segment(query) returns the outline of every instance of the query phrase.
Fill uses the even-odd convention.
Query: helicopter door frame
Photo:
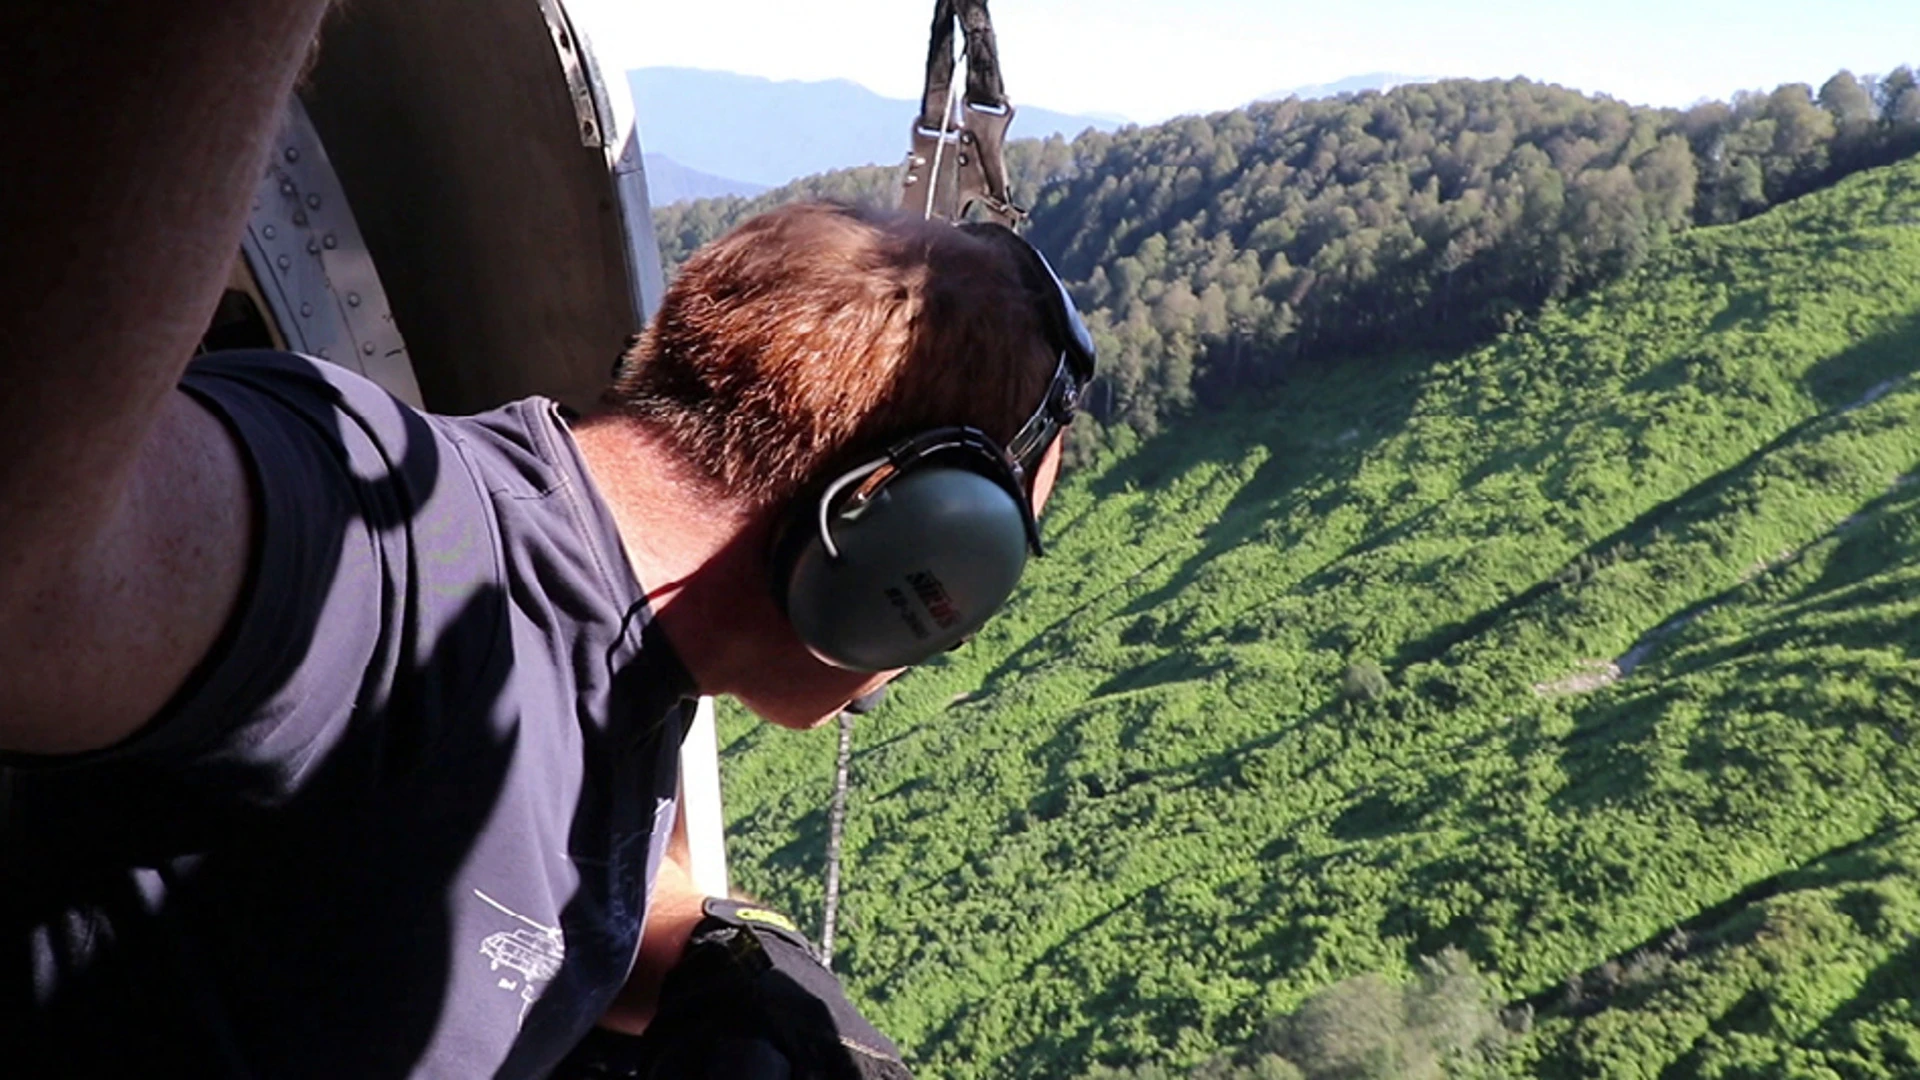
[[[646,326],[658,308],[666,285],[663,266],[653,225],[636,106],[625,78],[608,81],[581,23],[592,24],[592,4],[571,11],[561,0],[539,0],[572,97],[583,146],[604,150],[616,194],[625,257],[632,288],[636,329]],[[725,845],[725,832],[714,700],[704,695],[698,700],[683,737],[680,754],[679,818],[687,843],[688,871],[696,889],[710,896],[731,896]]]
[[[291,103],[255,197],[230,287],[244,344],[287,348],[356,369],[407,403],[440,412],[477,412],[537,392],[583,412],[593,406],[619,343],[650,320],[665,291],[634,104],[624,76],[608,80],[590,42],[595,6],[554,0],[386,0],[345,7],[330,19],[312,67]],[[729,895],[713,703],[703,697],[689,720],[682,744],[680,814],[695,886],[712,895]]]
[[[360,373],[414,407],[422,407],[421,393],[403,338],[395,324],[386,293],[339,180],[300,101],[290,97],[284,124],[254,198],[241,248],[250,287],[241,289],[257,302],[264,301],[279,346],[330,361]]]

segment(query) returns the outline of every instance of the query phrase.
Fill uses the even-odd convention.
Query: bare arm
[[[898,1048],[859,1013],[836,978],[822,966],[792,928],[771,912],[734,906],[730,916],[722,911],[697,943],[689,939],[705,923],[703,899],[670,855],[649,901],[652,909],[632,974],[623,990],[577,1053],[577,1069],[562,1068],[555,1076],[576,1077],[607,1075],[595,1063],[613,1065],[612,1075],[629,1075],[621,1069],[644,1062],[646,1075],[720,1077],[857,1076],[910,1080]],[[668,974],[675,976],[674,997],[663,999]],[[640,1038],[623,1039],[608,1031]]]
[[[8,6],[0,19],[0,177],[0,417],[0,672],[0,749],[75,750],[107,744],[135,728],[161,705],[211,644],[239,589],[246,549],[246,488],[237,457],[216,422],[173,389],[220,295],[279,113],[317,29],[328,0],[64,0]]]
[[[648,901],[648,917],[633,967],[625,986],[599,1022],[601,1026],[632,1035],[642,1034],[658,1009],[661,990],[668,972],[682,959],[693,930],[704,917],[703,903],[707,897],[696,888],[682,860],[683,856],[670,848]]]

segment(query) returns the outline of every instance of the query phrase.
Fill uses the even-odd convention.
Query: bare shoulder
[[[9,675],[0,682],[0,749],[53,755],[109,746],[137,730],[161,709],[215,644],[237,604],[244,584],[251,542],[252,494],[241,453],[222,421],[183,392],[170,392],[137,456],[123,495],[95,537],[62,556],[0,611],[0,651]]]

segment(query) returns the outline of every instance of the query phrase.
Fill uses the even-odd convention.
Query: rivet
[[[269,240],[274,239],[277,234],[276,227],[269,225],[264,227],[262,231],[265,238]]]
[[[358,293],[354,292],[350,292],[347,297],[347,303],[352,307],[358,307],[361,303],[361,299]]]
[[[958,155],[958,164],[964,166],[968,164],[968,158],[966,154],[963,153]]]
[[[317,209],[321,206],[321,197],[317,194],[309,194],[307,197],[307,204],[310,208]]]
[[[333,249],[337,247],[337,241],[334,235],[328,234],[323,239],[324,246],[328,249]]]
[[[311,304],[303,302],[300,307],[300,314],[304,317],[311,317],[313,309]]]
[[[362,351],[364,355],[371,356],[375,354],[376,349],[373,343],[369,342],[362,345]]]
[[[303,227],[308,224],[308,220],[304,211],[297,210],[292,217],[293,224],[298,227]]]
[[[318,352],[319,357],[323,359],[330,359],[330,349],[322,347]]]
[[[295,194],[295,189],[293,183],[283,181],[280,187],[281,194],[285,196],[291,196]]]
[[[291,262],[288,256],[282,255],[277,258],[276,263],[280,269],[285,270],[290,268]]]
[[[320,251],[319,244],[310,238],[307,244],[306,249],[309,254],[317,255]]]
[[[285,157],[288,162],[297,162],[299,158],[299,153],[297,148],[289,146],[285,152]]]

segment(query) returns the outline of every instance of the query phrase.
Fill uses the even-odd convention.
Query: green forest
[[[1017,200],[1033,209],[1029,236],[1073,283],[1106,361],[1102,390],[1093,400],[1101,419],[1147,436],[1197,401],[1221,401],[1286,377],[1303,358],[1326,362],[1409,348],[1436,350],[1478,345],[1521,315],[1630,271],[1667,238],[1692,226],[1734,222],[1859,170],[1920,153],[1920,82],[1906,67],[1876,79],[1839,72],[1816,90],[1797,83],[1681,111],[1641,108],[1528,81],[1452,81],[1316,102],[1282,101],[1150,127],[1013,144],[1008,161]],[[893,204],[898,170],[875,167],[813,177],[754,199],[703,200],[662,209],[655,224],[669,265],[753,212],[802,197]]]
[[[1920,316],[1920,90],[1904,70],[1874,81],[1847,76],[1679,112],[1643,110],[1521,81],[1441,84],[1313,103],[1290,102],[1014,149],[1035,239],[1070,279],[1102,338],[1106,399],[1043,523],[1050,541],[1013,606],[968,646],[910,674],[856,730],[837,971],[924,1077],[1229,1078],[1450,1076],[1883,1077],[1920,1075]],[[722,713],[730,860],[739,886],[814,923],[820,909],[833,732],[796,735]],[[887,198],[890,169],[821,176],[763,198],[676,206],[659,223],[674,259],[773,198]]]

